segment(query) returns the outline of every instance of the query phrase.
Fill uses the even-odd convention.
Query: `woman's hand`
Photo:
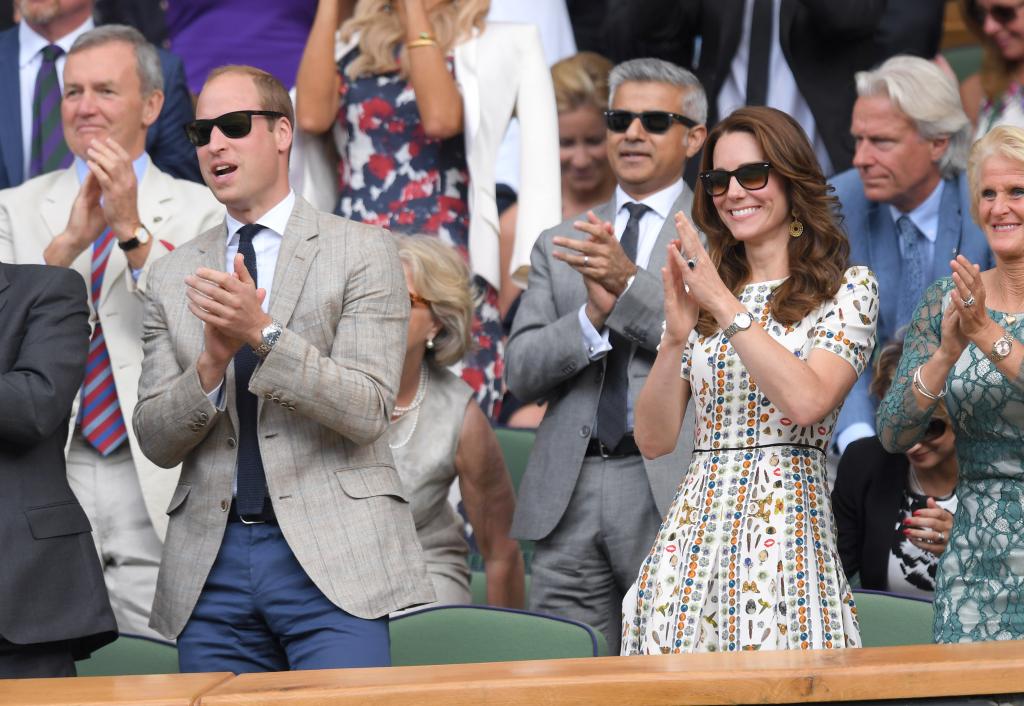
[[[941,327],[941,338],[940,345],[936,352],[939,357],[951,366],[960,356],[967,345],[968,339],[962,331],[960,309],[952,302],[944,311]],[[958,294],[955,290],[950,297],[955,300],[959,298]]]
[[[945,550],[948,544],[953,523],[953,514],[938,506],[933,497],[928,497],[927,502],[927,507],[914,511],[913,516],[904,520],[904,527],[903,532],[916,547],[940,556]]]
[[[667,345],[684,345],[697,322],[698,314],[698,307],[695,299],[687,293],[682,272],[688,268],[680,252],[680,242],[674,239],[667,247],[666,266],[661,269],[664,288],[665,331],[662,340]]]
[[[680,260],[683,265],[682,276],[691,296],[701,308],[712,314],[719,323],[730,322],[743,307],[721,279],[716,267],[702,245],[695,229],[689,219],[680,211],[675,214],[675,225],[680,241]]]
[[[962,254],[950,263],[955,289],[951,294],[951,300],[959,315],[959,330],[966,339],[972,339],[992,323],[986,311],[986,292],[980,273],[980,266],[972,263]]]

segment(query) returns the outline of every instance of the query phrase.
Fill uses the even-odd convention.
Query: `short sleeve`
[[[875,335],[878,311],[878,285],[874,274],[866,267],[856,266],[847,269],[840,287],[832,301],[824,306],[823,313],[811,333],[813,340],[812,348],[820,348],[831,352],[849,363],[859,376],[868,365],[875,343]]]

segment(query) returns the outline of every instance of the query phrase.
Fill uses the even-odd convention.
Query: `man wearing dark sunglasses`
[[[56,105],[64,137],[75,159],[70,167],[46,173],[0,193],[0,259],[17,263],[40,263],[75,268],[89,284],[93,327],[87,376],[71,419],[67,456],[68,479],[91,522],[121,632],[159,637],[148,625],[167,519],[165,511],[175,487],[175,475],[146,459],[129,427],[136,402],[142,357],[142,298],[153,262],[223,218],[223,209],[204,186],[167,175],[154,164],[145,150],[147,133],[163,108],[162,74],[156,50],[133,27],[106,24],[83,33],[71,47],[64,66],[63,99]]]
[[[549,403],[518,498],[513,534],[536,541],[530,597],[531,609],[580,620],[601,629],[613,654],[619,652],[621,601],[649,549],[660,520],[688,464],[690,447],[684,429],[677,452],[655,460],[642,459],[632,433],[632,404],[653,362],[663,320],[663,288],[660,275],[668,244],[676,237],[672,215],[681,210],[689,214],[693,195],[681,178],[687,160],[698,152],[705,140],[707,104],[701,85],[691,73],[663,60],[639,59],[619,64],[610,75],[610,105],[606,114],[608,157],[619,186],[612,201],[542,233],[533,250],[529,286],[522,299],[506,351],[506,381],[511,391],[522,400],[548,399]]]
[[[873,70],[856,74],[857,95],[850,128],[855,143],[854,168],[833,177],[851,247],[850,264],[869,266],[878,278],[880,298],[877,335],[880,342],[892,339],[898,329],[909,324],[925,287],[935,280],[950,274],[949,261],[961,253],[986,270],[994,264],[986,239],[971,218],[967,178],[965,170],[972,129],[963,109],[956,83],[929,60],[898,55]],[[840,453],[853,440],[875,435],[875,400],[869,394],[870,366],[848,396],[836,425],[835,440]]]
[[[167,638],[177,638],[181,670],[243,672],[388,665],[388,613],[434,600],[408,503],[384,436],[401,374],[409,306],[403,272],[393,240],[385,231],[317,211],[292,191],[287,174],[295,118],[287,90],[270,74],[251,67],[227,66],[212,72],[197,101],[197,119],[186,127],[208,186],[227,209],[227,219],[159,262],[149,279],[145,325],[147,342],[134,425],[146,453],[163,466],[184,462],[179,486],[170,504],[170,523],[151,624]]]

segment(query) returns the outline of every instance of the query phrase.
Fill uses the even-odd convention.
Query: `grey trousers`
[[[105,582],[120,632],[167,641],[148,625],[153,602],[162,549],[162,545],[153,527],[144,502],[138,478],[127,442],[107,457],[102,456],[76,431],[72,439],[67,461],[67,472],[70,485],[92,524],[92,535],[103,570]]]
[[[604,634],[611,655],[618,655],[621,636],[621,604],[624,595],[637,578],[639,569],[650,550],[661,520],[653,498],[642,458],[638,456],[603,460],[600,456],[586,457],[566,512],[552,533],[536,543],[533,559],[529,604],[531,610],[560,616],[587,623]]]

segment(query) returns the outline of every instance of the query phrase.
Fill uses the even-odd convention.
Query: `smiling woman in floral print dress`
[[[682,213],[675,218],[679,237],[664,269],[666,326],[658,356],[636,406],[635,438],[644,456],[655,457],[673,449],[688,399],[692,394],[696,416],[694,457],[638,578],[623,602],[623,654],[848,647],[861,645],[852,597],[838,556],[825,472],[825,453],[841,403],[870,358],[874,340],[878,284],[866,268],[847,266],[848,244],[835,219],[835,204],[802,129],[789,117],[771,108],[744,108],[725,119],[710,133],[702,162],[701,184],[694,201],[694,221],[707,234],[708,253]]]

